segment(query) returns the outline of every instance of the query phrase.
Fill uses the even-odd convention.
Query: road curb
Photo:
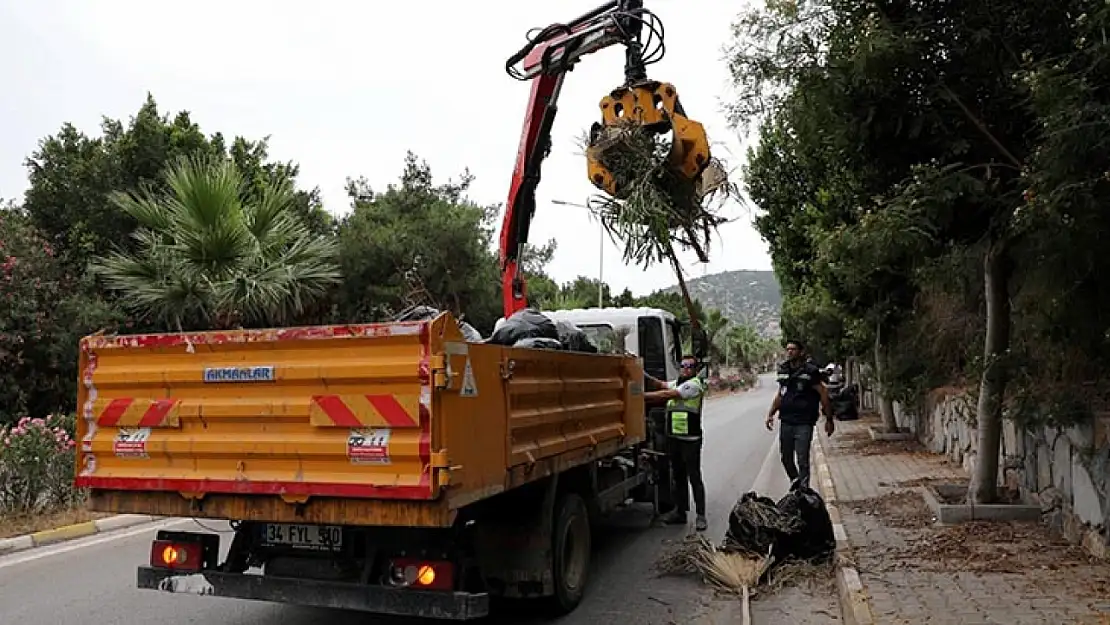
[[[822,434],[817,434],[818,445],[814,446],[815,465],[821,494],[824,499],[831,518],[836,544],[836,576],[838,595],[844,622],[850,625],[872,625],[876,623],[871,609],[869,597],[857,570],[854,566],[854,552],[842,522],[837,503],[836,489],[825,453],[826,437]]]
[[[160,517],[145,515],[132,515],[128,514],[114,516],[32,533],[6,539],[0,540],[0,555],[5,555],[40,547],[131,527],[155,521]]]

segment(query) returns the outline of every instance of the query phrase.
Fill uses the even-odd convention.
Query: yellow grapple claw
[[[700,178],[711,162],[708,139],[703,124],[686,117],[673,84],[649,81],[616,88],[599,102],[603,121],[592,126],[587,150],[588,172],[589,179],[596,187],[614,197],[621,197],[621,192],[612,173],[602,163],[602,154],[615,144],[613,140],[630,125],[636,125],[653,134],[671,133],[671,147],[667,158],[671,171],[681,175],[701,188],[706,186]]]

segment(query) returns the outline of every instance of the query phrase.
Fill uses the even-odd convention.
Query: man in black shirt
[[[800,341],[792,340],[786,344],[787,360],[779,366],[777,380],[780,387],[766,419],[766,428],[773,431],[775,414],[779,415],[780,427],[779,438],[781,461],[790,479],[808,487],[810,478],[810,454],[814,431],[819,418],[819,409],[823,409],[825,416],[825,431],[830,437],[835,429],[829,398],[819,368],[805,358],[804,347]]]

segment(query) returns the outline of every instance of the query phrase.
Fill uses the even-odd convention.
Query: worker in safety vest
[[[706,507],[706,497],[701,465],[703,404],[708,388],[707,383],[697,375],[698,361],[694,356],[686,355],[682,357],[680,375],[677,380],[667,383],[648,376],[648,380],[657,390],[645,393],[645,399],[667,400],[666,413],[667,454],[671,464],[675,490],[674,497],[676,508],[662,520],[669,524],[686,524],[689,505],[689,492],[692,488],[696,514],[695,527],[697,531],[707,530]]]

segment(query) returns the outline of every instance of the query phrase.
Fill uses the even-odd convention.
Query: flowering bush
[[[73,438],[74,416],[50,415],[44,419],[23,417],[13,426],[0,427],[0,514],[34,514],[71,506],[78,502],[80,494],[74,487],[75,442]]]
[[[0,425],[9,425],[24,414],[39,415],[75,408],[79,337],[101,329],[113,330],[121,317],[96,296],[90,278],[73,274],[55,254],[50,244],[34,229],[25,215],[11,206],[0,205]]]

